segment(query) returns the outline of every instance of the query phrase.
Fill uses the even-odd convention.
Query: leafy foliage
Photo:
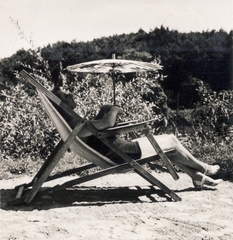
[[[124,115],[121,120],[123,121],[134,120],[148,120],[152,118],[156,118],[158,114],[152,110],[152,106],[157,106],[157,110],[162,105],[159,100],[161,96],[158,92],[154,92],[153,89],[160,89],[162,94],[163,93],[162,89],[158,81],[158,75],[150,76],[146,73],[141,74],[129,81],[124,81],[118,80],[116,83],[116,104],[120,106],[124,111]],[[99,110],[100,106],[107,104],[113,104],[113,81],[111,76],[103,74],[101,75],[95,75],[89,74],[79,81],[78,76],[73,76],[72,83],[69,77],[65,76],[63,77],[64,89],[73,91],[74,99],[77,104],[77,109],[79,109],[79,114],[87,118],[92,118],[96,115]]]
[[[1,157],[17,159],[29,157],[33,160],[40,158],[43,158],[49,154],[57,139],[56,132],[46,117],[39,101],[33,89],[26,89],[24,84],[20,83],[10,91],[2,91],[3,96],[5,96],[5,101],[2,101],[0,111],[1,121],[0,125],[1,131]]]
[[[216,135],[223,138],[228,139],[228,135],[230,134],[230,130],[232,126],[233,118],[233,91],[222,91],[218,93],[212,91],[203,84],[199,89],[200,100],[197,105],[192,114],[192,118],[197,129],[198,129],[200,136],[208,140],[215,137]]]
[[[228,33],[222,30],[216,31],[181,33],[161,26],[160,28],[156,28],[147,33],[141,29],[136,33],[116,35],[108,37],[104,37],[87,42],[78,42],[74,41],[70,43],[60,41],[52,45],[50,45],[38,50],[42,58],[47,61],[49,68],[39,65],[36,66],[35,54],[30,50],[28,51],[20,50],[10,58],[0,60],[1,75],[0,82],[5,84],[5,82],[16,82],[14,75],[14,71],[18,66],[18,62],[23,62],[36,69],[38,68],[44,71],[47,69],[52,73],[58,63],[62,63],[63,68],[73,64],[89,61],[96,59],[111,58],[112,53],[116,53],[117,56],[126,59],[149,61],[160,57],[161,65],[164,65],[163,75],[167,76],[162,85],[165,92],[170,91],[172,98],[176,99],[178,93],[182,85],[189,77],[201,79],[204,83],[208,83],[214,91],[226,90],[232,87],[232,74],[231,70],[232,48],[232,31]],[[181,106],[186,102],[187,108],[193,107],[187,105],[187,101],[182,97],[185,92],[181,93]],[[175,101],[171,101],[169,107],[174,108],[176,107]]]

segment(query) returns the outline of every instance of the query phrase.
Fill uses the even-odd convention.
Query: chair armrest
[[[134,124],[139,122],[136,120],[131,120],[133,121],[121,122],[117,122],[117,126],[120,126]]]
[[[132,132],[141,130],[145,130],[147,128],[147,124],[146,122],[142,122],[140,123],[132,124],[128,125],[118,126],[119,127],[110,128],[106,130],[102,131],[100,131],[95,135],[99,138],[107,137],[112,136],[113,136],[124,133]]]
[[[148,120],[141,122],[137,122],[139,121],[135,120],[124,122],[118,122],[117,124],[118,126],[129,125],[140,123],[148,123],[153,122],[159,119],[155,118],[153,119]]]

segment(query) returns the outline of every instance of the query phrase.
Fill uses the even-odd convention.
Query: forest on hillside
[[[19,69],[20,62],[43,71],[43,66],[38,65],[38,55],[44,60],[48,62],[49,68],[51,73],[55,74],[57,63],[62,63],[63,68],[69,65],[99,59],[111,58],[112,53],[115,53],[118,58],[145,61],[149,62],[155,59],[164,67],[162,73],[165,77],[162,86],[168,96],[168,103],[171,108],[175,108],[178,94],[180,105],[186,108],[192,108],[197,100],[198,95],[196,90],[201,81],[208,86],[214,91],[218,92],[222,90],[231,90],[233,85],[232,80],[232,47],[233,31],[228,33],[223,30],[215,31],[181,33],[161,26],[147,33],[141,29],[136,33],[116,35],[104,37],[87,42],[79,42],[73,41],[69,43],[59,41],[53,45],[49,45],[40,49],[26,50],[20,50],[9,58],[2,59],[0,62],[0,89],[17,84],[17,80],[13,71]]]

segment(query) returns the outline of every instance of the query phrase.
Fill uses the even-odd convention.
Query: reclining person
[[[179,141],[173,134],[164,134],[163,135],[153,136],[163,151],[175,149],[176,153],[169,158],[171,162],[178,166],[182,170],[188,174],[191,178],[195,187],[200,188],[204,185],[215,186],[223,181],[220,179],[215,180],[209,176],[217,174],[221,168],[217,165],[211,165],[202,162],[194,157]],[[110,139],[116,147],[128,155],[133,159],[138,159],[145,154],[146,150],[156,152],[146,138],[140,138],[135,141],[128,141],[121,138],[111,137]],[[114,126],[118,115],[123,113],[122,109],[117,106],[109,105],[105,105],[101,107],[100,111],[93,120],[88,120],[97,130],[103,130]],[[114,153],[88,130],[85,125],[77,135],[91,147],[117,163],[123,163],[124,161]],[[76,105],[71,94],[67,94],[63,92],[56,86],[52,92],[70,107],[74,109]],[[72,118],[64,111],[56,107],[72,129],[77,125],[77,120]]]

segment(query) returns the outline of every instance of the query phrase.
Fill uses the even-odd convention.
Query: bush
[[[51,123],[46,116],[36,93],[31,89],[26,89],[24,84],[20,83],[9,91],[8,90],[2,91],[2,95],[6,96],[5,101],[1,101],[0,112],[1,144],[0,148],[1,150],[1,158],[5,158],[20,159],[29,157],[33,160],[42,159],[46,157],[50,152],[58,138],[56,132]]]
[[[192,116],[195,125],[199,126],[199,130],[203,136],[211,137],[213,135],[217,135],[221,137],[226,137],[228,134],[233,122],[233,91],[220,91],[219,93],[213,92],[207,85],[206,87],[204,84],[199,86],[198,92],[199,92],[200,99],[195,108]]]
[[[124,109],[124,115],[120,117],[122,121],[136,120],[143,121],[158,117],[158,113],[156,113],[152,110],[153,106],[159,104],[159,102],[145,101],[144,97],[147,94],[154,94],[151,88],[155,86],[159,87],[159,84],[156,82],[157,76],[150,78],[146,75],[141,75],[135,78],[130,81],[116,81],[116,104]],[[107,75],[98,75],[98,76],[89,74],[80,81],[75,77],[73,78],[73,82],[68,82],[66,77],[64,77],[63,86],[64,89],[69,89],[72,84],[72,88],[75,102],[77,103],[77,108],[80,115],[86,118],[90,119],[94,117],[98,112],[100,107],[105,104],[113,104],[113,82],[111,78]]]

